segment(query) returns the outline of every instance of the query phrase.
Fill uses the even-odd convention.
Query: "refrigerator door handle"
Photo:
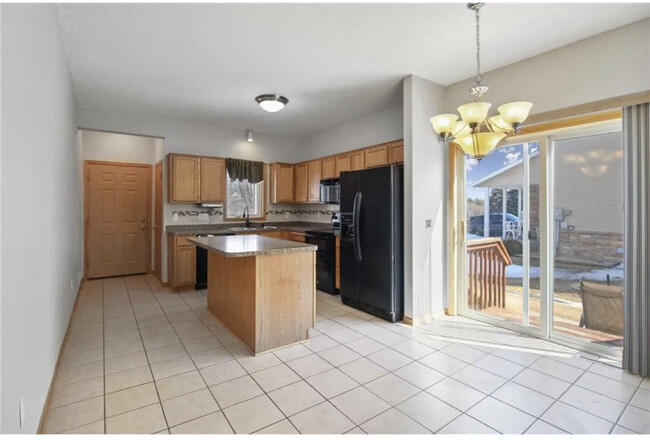
[[[355,258],[357,262],[362,261],[362,256],[360,240],[360,233],[359,229],[360,221],[360,213],[362,198],[362,194],[359,192],[357,192],[354,199],[353,208],[353,225],[354,235],[353,237],[354,241],[353,245]]]

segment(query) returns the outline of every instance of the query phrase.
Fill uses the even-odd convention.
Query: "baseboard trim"
[[[403,316],[403,323],[407,325],[412,326],[414,325],[413,319],[412,318],[407,316]]]
[[[430,322],[434,320],[438,319],[447,315],[447,309],[436,313],[424,316],[420,318],[413,318],[405,315],[403,318],[403,323],[407,325],[414,326]]]
[[[85,279],[80,280],[72,311],[71,311],[66,330],[61,346],[60,346],[56,364],[50,383],[47,396],[42,410],[37,431],[37,434],[43,434],[44,427],[48,414],[55,380],[60,366],[61,358],[68,340],[72,318],[77,310],[78,302],[83,283]]]

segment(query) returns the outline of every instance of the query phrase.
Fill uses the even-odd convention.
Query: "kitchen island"
[[[252,353],[258,354],[309,339],[307,330],[315,325],[315,285],[316,246],[252,234],[247,235],[190,238],[190,241],[208,251],[208,309],[245,344]]]

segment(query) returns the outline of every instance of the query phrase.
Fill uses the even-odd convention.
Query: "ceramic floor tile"
[[[513,382],[508,382],[492,394],[492,396],[514,407],[534,416],[539,417],[554,403],[554,399]]]
[[[131,353],[143,351],[144,347],[142,341],[138,340],[133,340],[131,341],[123,342],[105,346],[105,356],[107,359],[110,358]]]
[[[344,344],[359,338],[363,337],[363,335],[349,328],[344,327],[336,331],[327,333],[330,338],[340,343],[340,344]]]
[[[624,435],[635,434],[637,433],[633,431],[618,425],[617,425],[612,429],[611,434],[619,434]]]
[[[425,389],[440,381],[446,377],[444,375],[418,362],[414,362],[394,371],[394,374],[414,385],[419,388]]]
[[[333,366],[329,363],[317,355],[314,354],[288,362],[287,365],[303,378],[307,378],[314,375],[318,374],[333,368]]]
[[[269,396],[285,415],[291,416],[306,409],[322,402],[325,400],[322,396],[305,381],[300,381],[273,391],[268,394]]]
[[[270,367],[278,365],[283,362],[272,353],[267,353],[267,354],[245,357],[238,359],[239,362],[242,366],[248,373],[252,373],[266,369]]]
[[[236,360],[226,362],[201,369],[200,373],[208,386],[214,385],[237,378],[247,375],[247,373]]]
[[[619,368],[616,368],[605,365],[595,363],[589,368],[589,372],[595,373],[597,374],[614,380],[623,382],[632,386],[638,386],[643,381],[643,377],[626,372]]]
[[[514,382],[556,399],[560,397],[570,386],[571,384],[531,369],[526,369],[512,379]]]
[[[298,344],[289,347],[278,350],[273,352],[279,359],[286,363],[287,362],[299,358],[312,354],[312,352],[307,347],[302,344]]]
[[[276,366],[250,374],[265,392],[268,392],[298,381],[302,379],[284,363]]]
[[[583,388],[579,386],[572,386],[561,396],[560,401],[581,409],[612,422],[616,422],[623,412],[626,404],[616,400],[592,391]]]
[[[210,389],[215,398],[222,409],[263,394],[264,392],[252,378],[248,375],[213,386]]]
[[[108,394],[105,396],[106,418],[124,413],[159,402],[157,391],[153,382]]]
[[[223,411],[230,424],[236,433],[252,433],[277,422],[285,418],[284,416],[271,400],[265,394],[230,407]]]
[[[459,411],[451,406],[440,400],[425,392],[421,392],[398,405],[397,409],[431,431],[436,432],[460,415]]]
[[[528,351],[522,348],[512,347],[506,347],[498,349],[491,353],[491,354],[504,359],[527,367],[541,357],[541,354],[536,352]]]
[[[56,379],[56,385],[59,387],[76,382],[87,380],[94,378],[101,377],[104,375],[104,363],[102,360],[93,362],[69,367],[59,368]]]
[[[310,338],[308,342],[304,343],[307,348],[313,352],[319,352],[336,346],[340,344],[340,343],[327,336],[328,335],[317,335],[314,337]]]
[[[459,343],[455,343],[440,350],[443,353],[451,356],[470,364],[473,363],[486,356],[485,352],[467,344]]]
[[[605,395],[623,402],[627,402],[632,398],[637,388],[631,385],[618,381],[590,372],[585,372],[578,380],[575,384],[582,387],[601,394]]]
[[[97,397],[86,400],[51,409],[49,411],[44,429],[44,433],[58,433],[104,419],[104,397]]]
[[[154,381],[149,366],[144,366],[108,375],[105,378],[105,393],[109,393]]]
[[[118,356],[105,360],[105,370],[106,374],[110,374],[148,365],[148,360],[144,350],[139,352],[131,353]]]
[[[287,434],[300,434],[297,430],[291,423],[287,418],[264,428],[254,433],[257,434],[280,434],[278,435]]]
[[[441,352],[434,352],[434,353],[424,357],[419,360],[418,361],[446,375],[451,375],[469,365],[462,361]]]
[[[205,388],[206,384],[200,374],[196,371],[191,371],[186,373],[164,378],[156,381],[156,386],[161,400],[166,400]]]
[[[167,428],[162,409],[159,403],[110,418],[106,419],[106,434],[149,434],[156,433]]]
[[[441,429],[437,434],[498,434],[498,432],[475,419],[465,414],[462,414]]]
[[[458,409],[464,412],[484,398],[486,395],[480,392],[475,389],[449,377],[448,377],[427,389],[427,392]]]
[[[341,345],[319,352],[319,356],[323,358],[327,361],[334,366],[340,366],[351,362],[361,357],[359,354],[348,348],[344,346]]]
[[[393,349],[415,360],[417,360],[434,352],[434,349],[421,343],[419,343],[413,340],[408,340],[393,346],[392,349]]]
[[[541,420],[538,420],[524,433],[529,434],[537,434],[541,435],[556,434],[564,434],[568,433],[564,431]]]
[[[489,354],[473,363],[473,365],[479,368],[501,377],[508,379],[511,379],[525,369],[525,367],[507,360]]]
[[[632,405],[647,411],[650,411],[650,390],[639,388],[633,397],[630,403]]]
[[[158,380],[191,371],[196,370],[196,368],[189,356],[184,356],[182,357],[151,364],[151,370],[155,379]]]
[[[360,384],[364,384],[388,373],[388,371],[375,363],[365,358],[361,358],[338,368]]]
[[[567,365],[546,357],[541,357],[529,366],[530,368],[570,383],[574,382],[583,374],[584,370]]]
[[[328,319],[323,321],[317,322],[314,328],[324,333],[327,333],[335,331],[343,328],[342,324],[330,319]]]
[[[429,434],[430,431],[393,407],[387,411],[375,417],[360,426],[367,434],[397,434],[401,435],[410,434]]]
[[[491,397],[487,397],[467,411],[468,415],[504,434],[522,434],[533,424],[535,418],[517,409]]]
[[[76,352],[70,353],[64,352],[61,357],[60,368],[77,366],[78,365],[90,363],[103,360],[104,355],[104,351],[103,347],[98,347]]]
[[[362,387],[358,387],[335,397],[330,401],[335,407],[356,424],[361,424],[390,408],[390,405]]]
[[[161,402],[162,404],[166,419],[170,427],[172,427],[199,417],[210,414],[219,410],[216,401],[208,389],[204,389]]]
[[[392,405],[395,405],[407,399],[420,392],[420,389],[391,373],[376,379],[363,385],[369,390],[382,399]]]
[[[381,366],[390,371],[398,369],[408,364],[413,362],[413,359],[394,350],[390,348],[387,348],[380,351],[374,353],[368,356],[367,358]]]
[[[170,345],[161,347],[146,351],[149,363],[153,364],[168,360],[182,357],[187,355],[186,351],[181,343],[177,343]]]
[[[190,341],[183,341],[183,345],[189,354],[192,354],[218,348],[222,346],[222,345],[217,338],[210,334],[209,336],[206,336],[189,340]]]
[[[353,428],[355,424],[328,402],[325,402],[320,404],[299,413],[290,418],[291,423],[303,434],[341,434]]]
[[[386,346],[370,338],[366,337],[363,337],[352,341],[345,344],[345,346],[351,349],[357,353],[363,356],[367,356],[373,353],[377,352],[386,348]]]
[[[507,382],[507,380],[471,365],[470,365],[455,373],[452,377],[453,378],[466,384],[486,394],[490,394],[491,393]]]
[[[219,411],[184,423],[171,428],[170,429],[171,434],[232,434],[233,432],[229,424],[221,411]]]
[[[561,402],[556,402],[552,407],[541,416],[542,420],[568,432],[574,434],[608,434],[613,426],[612,423],[581,410],[573,407]]]
[[[308,378],[305,380],[322,395],[328,399],[354,388],[359,384],[338,369],[333,369]]]
[[[619,425],[636,432],[646,434],[650,433],[650,412],[644,410],[633,406],[628,406],[624,412],[618,423]]]
[[[228,361],[233,360],[232,355],[224,348],[220,347],[218,348],[210,349],[206,351],[193,353],[190,356],[195,365],[200,369],[213,365],[216,365]]]
[[[52,391],[52,395],[50,401],[50,407],[57,407],[104,395],[104,377],[96,377],[96,378],[69,384],[59,387],[55,387]]]
[[[74,428],[60,433],[67,434],[83,434],[87,435],[100,434],[105,434],[105,425],[104,420],[96,421],[96,422]]]

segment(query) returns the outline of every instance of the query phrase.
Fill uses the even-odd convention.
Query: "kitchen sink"
[[[274,226],[253,225],[248,227],[242,226],[232,227],[228,229],[231,231],[254,231],[265,230],[269,230],[278,229],[276,228],[278,227]]]

